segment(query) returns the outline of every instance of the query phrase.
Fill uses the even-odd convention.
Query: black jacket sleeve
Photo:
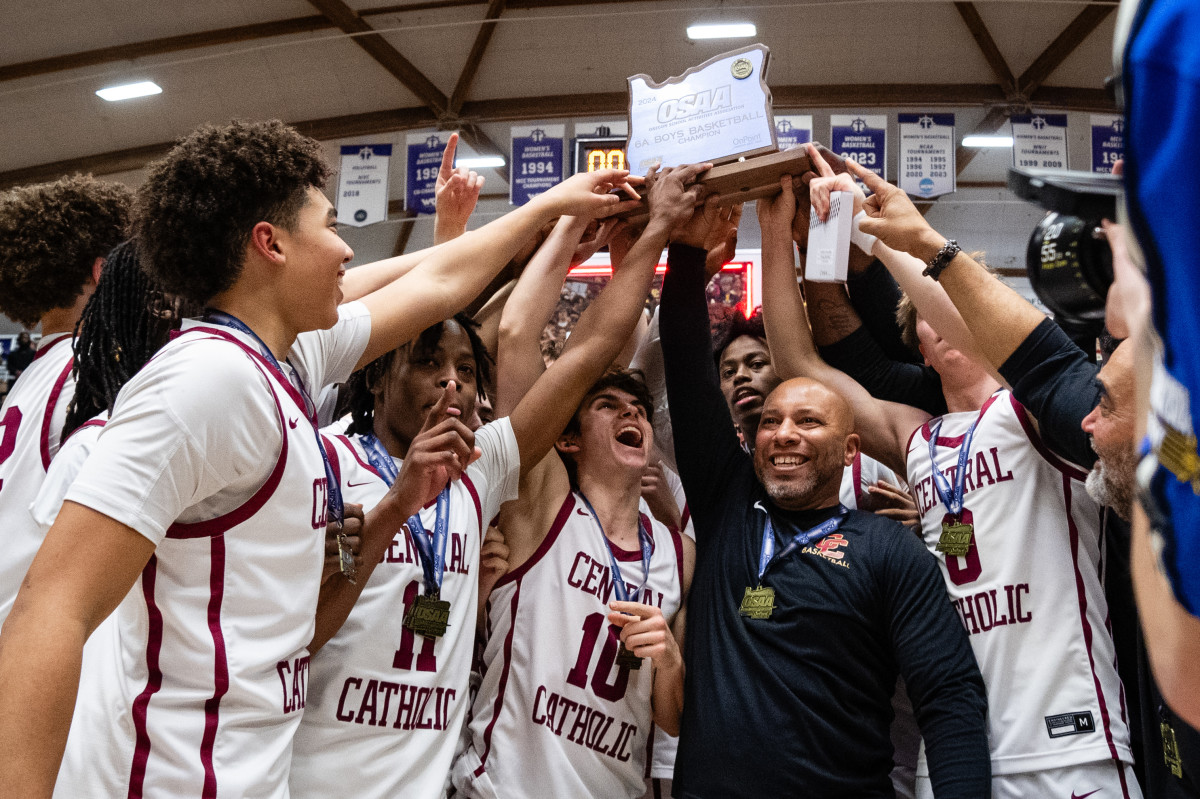
[[[1013,395],[1038,421],[1042,438],[1055,454],[1087,469],[1093,466],[1097,457],[1081,427],[1082,420],[1098,405],[1102,387],[1097,378],[1099,369],[1053,320],[1047,318],[1037,326],[998,370],[1012,388]]]
[[[902,295],[899,286],[880,260],[874,260],[862,274],[851,276],[847,282],[850,301],[862,321],[888,358],[895,361],[919,364],[921,360],[901,341],[901,331],[896,319],[896,312]]]
[[[678,472],[690,507],[699,545],[703,546],[708,531],[701,529],[721,514],[716,510],[730,475],[747,456],[740,446],[729,411],[722,394],[714,361],[705,293],[705,250],[673,243],[668,250],[668,270],[664,280],[659,313],[660,334],[669,407]]]
[[[866,327],[860,327],[839,341],[819,349],[822,358],[830,365],[846,373],[878,399],[906,404],[923,410],[935,416],[947,413],[939,375],[930,367],[894,360],[888,356]]]
[[[980,799],[991,795],[990,756],[987,733],[987,703],[985,686],[963,626],[948,596],[937,562],[917,537],[900,528],[888,539],[889,547],[884,563],[885,597],[894,649],[925,745],[934,795],[940,798]]]

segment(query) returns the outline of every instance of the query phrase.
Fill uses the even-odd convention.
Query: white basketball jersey
[[[609,549],[596,522],[576,493],[567,496],[546,538],[530,560],[499,580],[489,599],[483,681],[471,712],[470,746],[454,767],[454,786],[467,797],[545,799],[549,797],[642,797],[648,745],[652,735],[652,664],[645,658],[637,671],[615,663],[620,640],[607,621],[608,603],[615,599]],[[658,606],[669,621],[678,610],[681,599],[682,543],[679,534],[643,515],[652,532],[653,547],[648,579],[637,601]],[[631,591],[642,581],[642,553],[616,551],[623,579]]]
[[[921,514],[925,543],[940,562],[951,599],[967,631],[987,687],[993,775],[1035,771],[1109,759],[1132,762],[1122,687],[1117,675],[1102,580],[1103,556],[1099,506],[1084,491],[1085,473],[1049,452],[1012,395],[1005,390],[992,396],[981,410],[944,415],[936,449],[938,468],[953,486],[962,440],[971,423],[978,419],[965,474],[964,521],[974,524],[973,539],[966,557],[948,556],[936,551],[947,511],[935,492],[930,461],[928,423],[913,433],[907,449],[908,477]]]
[[[884,480],[899,487],[904,488],[903,482],[889,469],[860,451],[851,466],[844,469],[839,491],[839,502],[849,508],[858,510],[860,499],[867,494],[867,489],[879,480]]]
[[[52,458],[58,449],[67,406],[73,394],[71,334],[62,333],[41,338],[35,359],[15,383],[0,409],[0,518],[4,520],[0,551],[0,625],[7,618],[19,588],[45,535],[30,513],[29,507],[36,498],[44,480]]]
[[[110,655],[118,661],[104,672],[120,675],[104,685],[87,708],[109,730],[103,741],[94,742],[90,767],[73,782],[78,796],[262,797],[285,799],[293,735],[304,711],[309,658],[307,647],[314,633],[317,598],[323,562],[327,487],[322,459],[301,398],[258,355],[232,337],[199,327],[187,331],[155,357],[216,337],[231,341],[229,358],[250,357],[273,394],[283,441],[270,476],[251,498],[231,512],[206,522],[172,525],[130,593],[115,612],[118,640]]]
[[[399,530],[381,563],[377,565],[342,629],[312,658],[308,706],[295,741],[291,779],[292,799],[325,799],[342,795],[359,799],[427,799],[444,796],[449,785],[449,772],[470,703],[467,695],[478,609],[478,562],[484,525],[515,492],[519,478],[519,457],[509,421],[502,418],[476,431],[476,443],[485,453],[451,486],[444,574],[440,597],[451,602],[447,634],[436,639],[417,635],[401,625],[406,611],[418,595],[425,593],[423,568],[410,538]],[[338,435],[333,440],[345,500],[371,509],[387,491],[387,484],[370,464],[360,439]],[[422,524],[432,533],[436,522],[435,505],[421,511]]]

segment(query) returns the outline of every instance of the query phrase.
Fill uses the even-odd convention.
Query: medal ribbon
[[[597,514],[590,502],[580,489],[578,494],[591,514],[600,532],[609,553],[613,579],[613,585],[614,591],[619,601],[630,601],[630,597],[611,543],[606,534]],[[638,532],[642,560],[643,574],[642,580],[633,593],[635,600],[648,582],[652,549],[651,537],[647,525],[639,519]]]
[[[799,547],[806,546],[835,532],[843,523],[849,511],[844,505],[839,504],[839,510],[837,515],[810,529],[796,534],[782,551],[776,557],[775,552],[775,535],[772,521],[768,513],[764,527],[758,574],[758,579],[760,587],[765,574],[773,564],[785,558]]]
[[[283,369],[271,351],[258,335],[239,319],[229,314],[209,308],[202,317],[204,321],[221,326],[231,328],[248,336],[257,343],[260,355],[268,362],[285,384],[296,389],[303,400],[306,418],[310,422],[323,463],[327,484],[327,511],[335,520],[340,531],[344,522],[344,504],[339,482],[334,474],[329,456],[320,435],[316,413],[316,408],[305,386],[299,381],[293,381]]]
[[[982,411],[964,435],[958,457],[958,464],[953,488],[938,467],[936,453],[938,436],[944,420],[939,417],[930,428],[930,435],[928,443],[934,486],[939,498],[951,515],[957,519],[961,517],[964,502],[966,466],[970,459],[970,449],[974,433],[982,415]]]
[[[418,514],[411,516],[407,523],[411,539],[418,552],[424,574],[427,595],[440,594],[444,571],[446,545],[448,537],[449,484],[439,493],[436,504],[436,519],[432,541]],[[398,475],[394,460],[374,435],[369,433],[360,437],[370,463],[380,474],[389,487],[393,485]]]

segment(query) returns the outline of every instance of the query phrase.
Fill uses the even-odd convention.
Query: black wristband
[[[937,281],[944,270],[958,253],[962,251],[955,240],[948,240],[938,252],[928,263],[922,274]]]

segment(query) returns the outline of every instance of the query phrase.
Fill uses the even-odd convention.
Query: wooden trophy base
[[[697,182],[709,189],[709,193],[719,194],[722,205],[746,202],[776,195],[781,191],[780,180],[784,175],[792,175],[798,188],[802,188],[798,182],[799,177],[812,167],[805,146],[790,149],[715,166],[700,175]],[[648,220],[649,212],[647,200],[644,195],[640,205],[616,216],[636,224]],[[836,172],[846,172],[843,161],[832,152],[820,145],[816,145],[821,154]]]

